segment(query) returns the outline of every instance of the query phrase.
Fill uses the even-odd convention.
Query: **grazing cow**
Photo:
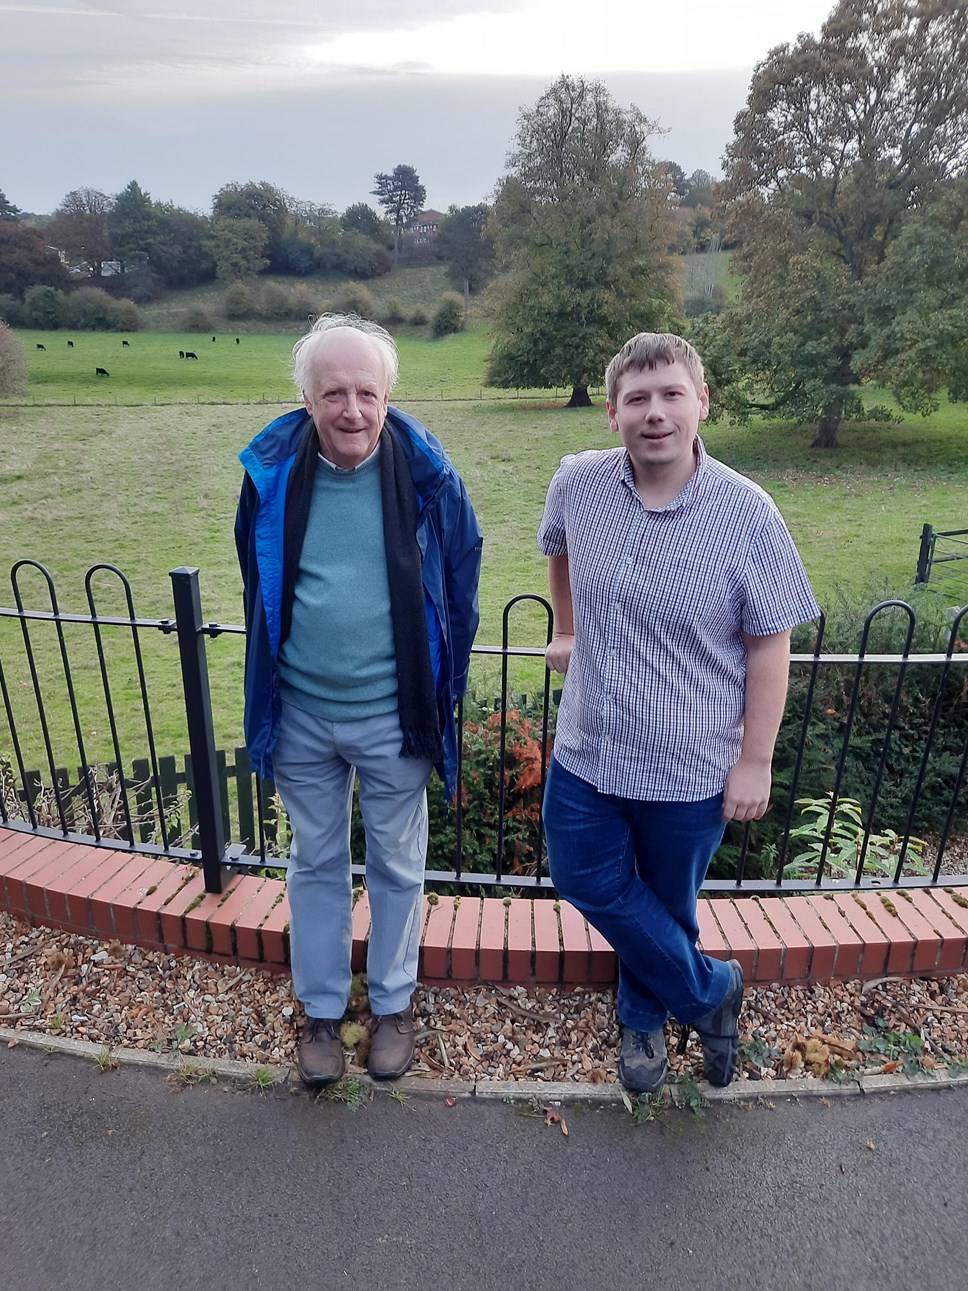
[[[240,338],[238,337],[235,338],[235,342],[238,346],[240,343]]]
[[[108,371],[101,367],[96,367],[95,372],[96,376],[108,377],[109,375]]]
[[[216,341],[216,336],[213,335],[211,339],[213,343]]]
[[[125,347],[129,347],[129,343],[126,339],[122,339],[122,346]]]
[[[183,350],[179,350],[179,357],[182,359],[186,358],[185,357],[185,353]]]
[[[41,343],[37,343],[36,345],[36,349],[39,350],[44,350],[46,349],[45,345]]]
[[[74,343],[72,340],[68,340],[67,343],[68,348],[74,348]]]
[[[196,353],[191,351],[185,351],[185,358],[188,359],[197,360],[198,357]]]

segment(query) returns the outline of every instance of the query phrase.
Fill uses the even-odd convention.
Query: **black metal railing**
[[[931,589],[945,595],[952,603],[963,604],[968,597],[968,529],[952,531],[937,531],[929,524],[924,524],[921,535],[915,583],[929,585]]]
[[[88,614],[63,613],[49,571],[27,559],[10,572],[15,606],[0,609],[0,822],[12,828],[200,862],[209,891],[219,891],[227,870],[285,867],[287,821],[272,784],[259,780],[236,736],[229,751],[217,747],[207,651],[210,640],[231,653],[216,665],[240,673],[244,627],[204,621],[196,568],[171,570],[174,618],[138,618],[130,583],[112,564],[93,565],[84,581]],[[828,651],[822,619],[808,650],[793,655],[789,706],[779,737],[774,770],[774,810],[762,821],[730,828],[705,886],[711,891],[750,892],[838,887],[968,884],[968,874],[950,873],[968,811],[963,792],[968,771],[968,606],[953,616],[942,637],[915,651],[920,626],[909,604],[885,600],[865,617],[856,654]],[[552,611],[542,596],[513,597],[503,612],[501,645],[475,647],[475,687],[460,707],[460,789],[452,808],[432,791],[428,883],[550,892],[540,808],[557,709],[557,694],[542,663],[543,645],[511,646],[512,621],[528,613],[528,633],[550,637]],[[159,754],[158,719],[148,698],[160,686],[179,693],[177,722],[189,752]],[[22,583],[38,578],[48,605],[27,609]],[[233,694],[233,734],[240,724],[241,680]],[[172,748],[172,703],[164,705],[167,748]],[[101,612],[109,591],[119,605],[120,613]],[[499,683],[483,679],[499,663]]]

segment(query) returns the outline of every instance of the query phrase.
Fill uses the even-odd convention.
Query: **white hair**
[[[385,371],[387,393],[395,386],[399,373],[399,359],[396,344],[390,334],[379,324],[362,318],[355,314],[328,313],[320,316],[314,323],[311,329],[295,343],[292,353],[291,372],[298,393],[310,392],[311,377],[314,357],[322,340],[328,332],[338,329],[351,329],[360,332],[369,337],[379,355]]]

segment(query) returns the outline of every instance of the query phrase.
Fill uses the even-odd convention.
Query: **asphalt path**
[[[620,1105],[562,1106],[568,1137],[534,1105],[426,1094],[398,1102],[382,1091],[359,1110],[278,1089],[265,1095],[221,1082],[174,1091],[162,1073],[123,1067],[101,1073],[92,1061],[19,1047],[0,1051],[0,1291],[288,1291],[292,1288],[464,1289],[468,1291],[677,1290],[746,1291],[831,1287],[878,1291],[925,1286],[937,1291],[964,1291],[968,1284],[968,1088],[712,1106],[701,1116],[671,1109],[638,1126]]]

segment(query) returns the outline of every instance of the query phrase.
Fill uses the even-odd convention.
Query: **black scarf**
[[[381,433],[379,455],[384,535],[398,686],[398,713],[403,736],[401,757],[426,758],[437,764],[442,760],[442,744],[430,658],[422,577],[422,558],[416,538],[417,498],[397,432],[387,420]],[[315,426],[310,418],[288,480],[284,525],[283,586],[280,645],[287,639],[291,626],[295,586],[312,496],[320,445]]]

